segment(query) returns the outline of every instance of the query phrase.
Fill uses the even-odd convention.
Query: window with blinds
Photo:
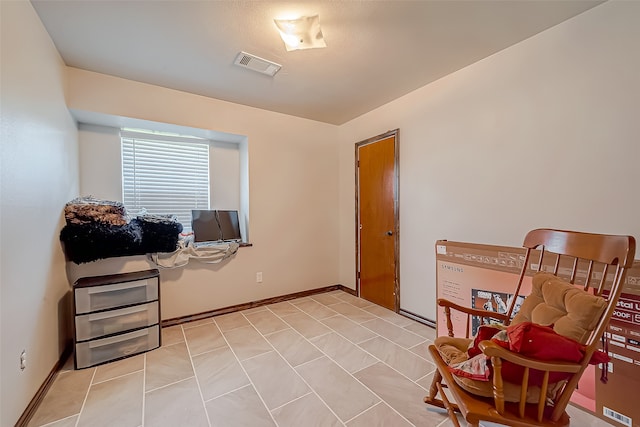
[[[135,211],[145,208],[148,214],[167,214],[176,215],[183,226],[185,232],[191,231],[191,209],[209,209],[209,141],[198,138],[134,132],[122,130],[121,135],[122,149],[123,203],[128,210]]]

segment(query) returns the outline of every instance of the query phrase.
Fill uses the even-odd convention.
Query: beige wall
[[[640,2],[614,2],[605,3],[566,22],[379,108],[341,127],[340,184],[340,281],[347,285],[354,281],[353,192],[353,143],[395,128],[400,128],[400,208],[401,308],[435,320],[435,240],[442,239],[519,246],[527,230],[540,227],[574,229],[595,232],[629,234],[640,238],[640,191],[640,158],[638,102],[640,98]]]
[[[337,127],[313,121],[293,117],[77,69],[69,68],[69,89],[68,106],[74,110],[219,131],[247,137],[249,162],[250,212],[250,240],[252,247],[242,248],[231,261],[221,266],[192,262],[185,268],[161,271],[162,317],[166,319],[198,313],[228,306],[338,283],[338,156]],[[73,280],[76,276],[117,269],[134,270],[141,267],[145,259],[136,258],[129,262],[124,258],[68,267]],[[88,194],[96,192],[98,180],[82,179],[82,191]],[[114,194],[115,188],[108,189],[103,180],[100,185],[105,194]],[[263,272],[263,284],[256,284],[256,272]],[[114,162],[113,170],[119,173],[119,164]]]
[[[84,124],[80,123],[78,127],[80,183],[80,194],[84,196],[91,196],[106,200],[122,200],[122,156],[120,144],[119,128]]]
[[[61,225],[64,204],[78,193],[78,159],[76,126],[64,104],[64,64],[29,1],[1,1],[0,5],[1,15],[1,87],[2,123],[1,129],[0,234],[1,269],[0,292],[1,307],[0,384],[0,426],[13,426],[60,357],[68,333],[69,287],[66,279],[64,260],[58,237]],[[19,368],[19,355],[24,348],[27,353],[27,367],[23,372]]]

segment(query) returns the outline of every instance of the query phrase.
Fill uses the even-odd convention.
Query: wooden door
[[[357,250],[357,279],[360,297],[397,312],[399,308],[399,279],[398,250],[399,243],[398,226],[398,149],[397,141],[398,129],[356,144],[356,199],[357,221],[356,228]]]

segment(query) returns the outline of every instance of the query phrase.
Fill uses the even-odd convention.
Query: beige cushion
[[[467,349],[473,340],[464,338],[456,338],[445,336],[440,336],[433,342],[447,365],[453,365],[468,359]],[[479,381],[464,377],[453,375],[454,381],[462,388],[470,393],[481,396],[493,398],[493,381]],[[506,402],[520,402],[520,385],[503,381],[503,389]],[[527,395],[527,403],[538,403],[540,392],[540,388],[535,386],[530,386]],[[560,384],[549,386],[549,396],[553,396]]]
[[[467,350],[473,339],[451,337],[447,336],[440,336],[435,339],[434,343],[440,354],[447,365],[453,365],[464,361],[468,359],[468,355]]]
[[[584,344],[595,327],[606,307],[606,302],[603,298],[592,295],[550,273],[540,272],[535,274],[532,280],[532,290],[521,306],[520,310],[511,323],[513,325],[528,321],[546,326],[553,325],[554,332],[572,339]]]

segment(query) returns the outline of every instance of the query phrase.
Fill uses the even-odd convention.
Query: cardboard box
[[[607,338],[607,351],[612,360],[610,364],[606,385],[599,381],[595,382],[596,396],[596,406],[594,410],[599,416],[616,425],[621,425],[629,427],[640,427],[640,410],[638,406],[638,399],[634,391],[640,389],[640,289],[639,282],[640,270],[634,262],[634,266],[629,272],[627,279],[628,285],[624,289],[605,334]],[[598,368],[598,378],[603,372]]]
[[[633,268],[628,271],[621,299],[606,332],[608,340],[608,351],[612,360],[609,366],[608,381],[605,385],[600,381],[601,373],[600,367],[589,366],[583,375],[577,389],[572,396],[572,403],[613,424],[631,427],[640,427],[640,406],[635,393],[640,385],[640,261],[635,261]],[[437,282],[437,298],[445,298],[463,306],[481,308],[502,312],[512,296],[525,258],[525,250],[520,248],[438,240],[436,244]],[[525,296],[531,292],[531,277],[538,269],[539,251],[531,251],[520,295]],[[457,335],[465,335],[467,316],[453,311],[452,322]],[[447,335],[446,321],[443,310],[438,308],[436,318],[438,335]],[[586,279],[587,263],[578,265],[576,284],[583,285]],[[542,271],[552,271],[555,263],[555,256],[543,258]],[[570,262],[559,264],[559,275],[568,278],[572,267]],[[470,326],[472,335],[481,321],[472,317]],[[601,272],[594,272],[592,279],[601,280]],[[614,272],[608,274],[608,280],[612,279]]]

